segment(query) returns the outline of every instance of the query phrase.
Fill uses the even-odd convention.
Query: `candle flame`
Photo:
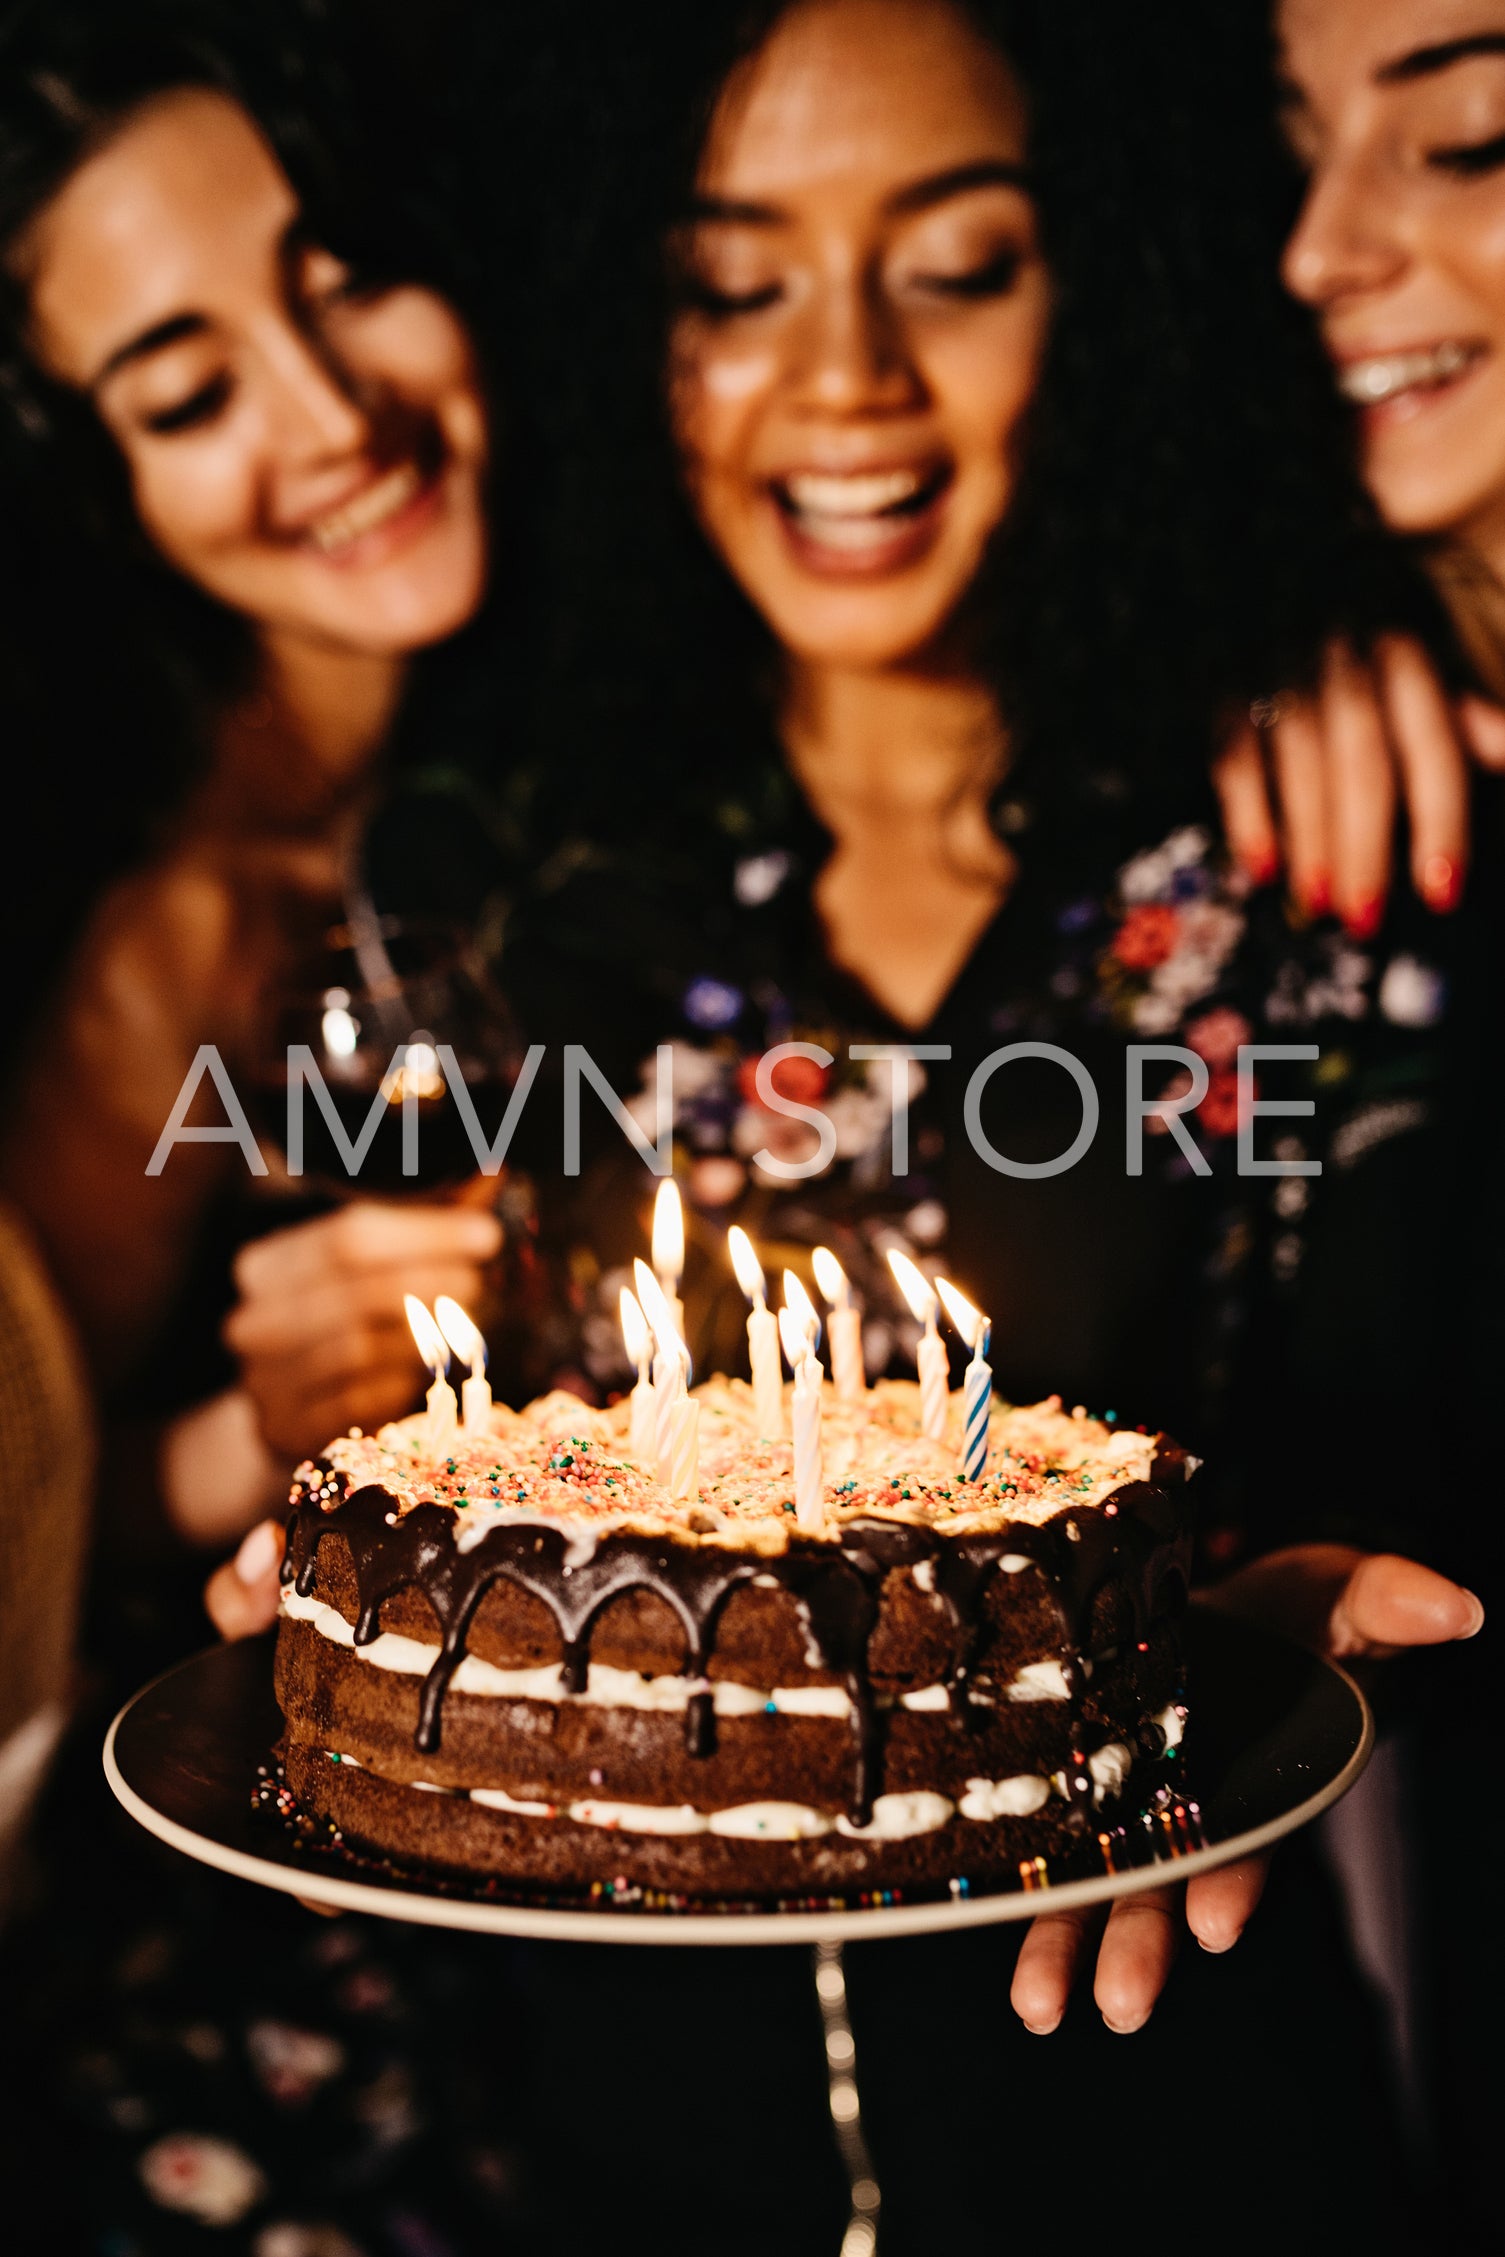
[[[955,1328],[969,1349],[977,1350],[986,1321],[981,1312],[968,1301],[950,1281],[939,1277],[935,1281],[936,1289]]]
[[[793,1371],[797,1372],[806,1358],[813,1355],[813,1337],[802,1325],[792,1309],[787,1304],[778,1311],[779,1334],[785,1357]]]
[[[443,1333],[426,1305],[414,1295],[404,1294],[404,1306],[408,1322],[421,1359],[434,1371],[436,1377],[442,1377],[448,1365],[449,1354]]]
[[[783,1273],[784,1306],[808,1341],[811,1354],[819,1338],[821,1328],[819,1316],[800,1278],[791,1270],[786,1268]]]
[[[818,1246],[813,1250],[812,1262],[818,1286],[827,1303],[834,1308],[848,1306],[848,1282],[842,1266],[835,1253],[825,1246]]]
[[[930,1282],[911,1259],[898,1249],[889,1249],[887,1258],[894,1277],[913,1315],[923,1323],[929,1324],[933,1320],[936,1307],[936,1293]]]
[[[676,1285],[683,1271],[685,1244],[683,1210],[678,1188],[671,1176],[661,1182],[655,1200],[651,1246],[652,1268],[660,1280],[672,1281],[671,1288]]]
[[[627,1359],[635,1367],[641,1367],[648,1354],[650,1343],[650,1329],[641,1305],[632,1290],[624,1286],[620,1291],[619,1304],[621,1325]]]
[[[679,1334],[669,1302],[653,1271],[638,1257],[633,1264],[637,1299],[651,1328],[659,1350],[667,1356],[678,1356],[688,1364],[688,1352]]]
[[[748,1234],[741,1226],[733,1225],[727,1230],[728,1246],[733,1267],[740,1289],[749,1300],[758,1301],[764,1297],[766,1289],[765,1273]]]
[[[473,1375],[479,1376],[485,1369],[487,1351],[483,1335],[465,1310],[451,1296],[439,1295],[434,1305],[434,1314],[451,1351],[458,1358],[471,1366]]]

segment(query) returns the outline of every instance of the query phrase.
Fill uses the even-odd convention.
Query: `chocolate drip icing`
[[[648,1590],[670,1607],[685,1633],[684,1673],[694,1682],[685,1724],[689,1753],[705,1757],[714,1747],[714,1701],[705,1686],[720,1611],[735,1588],[769,1578],[794,1597],[813,1656],[846,1687],[854,1733],[850,1823],[866,1825],[882,1785],[883,1715],[871,1683],[867,1657],[886,1575],[933,1562],[933,1590],[949,1614],[956,1639],[947,1680],[953,1718],[965,1730],[980,1714],[972,1677],[989,1584],[1005,1555],[1025,1555],[1048,1578],[1059,1610],[1062,1661],[1077,1722],[1085,1680],[1082,1651],[1095,1595],[1111,1577],[1120,1576],[1134,1606],[1136,1636],[1142,1638],[1170,1583],[1187,1581],[1191,1521],[1184,1501],[1157,1482],[1128,1485],[1098,1505],[1063,1511],[1044,1524],[1012,1523],[987,1534],[944,1538],[914,1523],[862,1517],[841,1524],[834,1543],[793,1533],[785,1553],[766,1556],[617,1529],[584,1546],[561,1527],[538,1521],[497,1522],[461,1551],[454,1510],[425,1503],[398,1517],[390,1494],[377,1485],[348,1492],[339,1474],[321,1465],[318,1492],[299,1498],[290,1516],[283,1574],[305,1598],[315,1590],[318,1546],[333,1533],[347,1543],[358,1588],[357,1647],[379,1635],[381,1604],[404,1587],[421,1590],[440,1629],[440,1652],[423,1684],[416,1744],[425,1753],[439,1746],[443,1701],[481,1600],[492,1582],[504,1577],[546,1604],[562,1644],[561,1682],[566,1693],[586,1690],[592,1626],[610,1602],[627,1591]],[[1086,1825],[1093,1784],[1083,1759],[1074,1752],[1067,1774],[1070,1799]],[[1152,1470],[1180,1486],[1185,1474],[1181,1453],[1160,1453]]]

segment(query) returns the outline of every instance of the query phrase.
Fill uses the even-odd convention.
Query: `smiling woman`
[[[1440,573],[1487,681],[1505,681],[1505,65],[1505,8],[1490,0],[1285,0],[1278,12],[1288,137],[1307,176],[1307,194],[1283,260],[1288,288],[1316,312],[1341,393],[1356,409],[1366,482],[1389,525],[1440,544]]]
[[[12,271],[29,290],[32,339],[44,370],[91,401],[123,453],[141,527],[161,556],[206,593],[255,622],[269,655],[293,641],[389,659],[445,636],[473,615],[482,594],[486,545],[482,493],[487,438],[470,338],[450,307],[428,289],[371,285],[312,239],[295,190],[255,122],[231,97],[207,87],[167,90],[109,129],[12,247]]]
[[[785,69],[743,67],[720,101],[678,247],[683,302],[671,342],[671,394],[689,489],[706,529],[788,649],[854,664],[931,655],[948,635],[1012,495],[1016,435],[1036,386],[1052,296],[1028,180],[1023,92],[996,46],[948,12],[874,3],[857,22],[851,10],[796,14],[772,43]],[[882,73],[859,74],[840,67],[853,43],[884,59]]]
[[[7,538],[36,570],[5,636],[7,659],[28,666],[28,610],[53,667],[38,693],[78,763],[51,819],[86,927],[18,1070],[0,1172],[43,1243],[103,1380],[113,1385],[151,1360],[199,1262],[208,1303],[172,1361],[171,1411],[211,1398],[209,1423],[162,1458],[168,1501],[204,1541],[236,1534],[275,1476],[266,1447],[310,1374],[297,1284],[259,1310],[260,1382],[219,1395],[235,1370],[213,1336],[230,1299],[229,1254],[270,1218],[231,1220],[227,1155],[210,1144],[152,1180],[143,1164],[199,1044],[211,1043],[243,1071],[260,1056],[272,990],[339,910],[382,760],[412,717],[424,662],[481,613],[489,572],[489,425],[476,344],[452,292],[450,261],[393,159],[377,190],[372,117],[353,91],[349,55],[297,0],[251,19],[178,0],[117,12],[79,0],[8,18],[0,125],[0,266]],[[332,1386],[373,1391],[368,1412],[403,1408],[415,1377],[388,1255],[356,1263],[347,1306],[322,1317]],[[475,1300],[476,1254],[496,1244],[492,1219],[412,1207],[399,1267],[444,1271],[443,1290]],[[99,805],[119,813],[98,857],[127,872],[92,900],[84,839]],[[68,730],[76,679],[103,682],[101,726]],[[230,1474],[214,1511],[195,1467],[204,1457]],[[173,747],[177,790],[151,795],[163,743]],[[296,1229],[263,1240],[298,1267]]]

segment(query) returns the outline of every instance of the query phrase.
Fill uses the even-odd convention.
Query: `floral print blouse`
[[[1107,1415],[1165,1427],[1208,1460],[1202,1519],[1209,1562],[1222,1565],[1281,1537],[1317,1533],[1426,1545],[1379,1438],[1398,1396],[1452,1385],[1473,1338],[1467,1288],[1449,1254],[1460,1176],[1448,1158],[1468,1117],[1451,1044],[1454,970],[1473,944],[1466,924],[1429,918],[1403,893],[1374,942],[1297,921],[1276,889],[1253,891],[1222,854],[1210,808],[1168,823],[1112,790],[1067,833],[1013,810],[1021,876],[929,1026],[904,1029],[827,956],[810,893],[830,842],[788,785],[756,821],[742,809],[657,863],[629,855],[590,866],[541,913],[520,915],[504,969],[531,1038],[585,1046],[651,1141],[663,1068],[671,1073],[674,1168],[688,1207],[687,1330],[698,1371],[746,1370],[745,1308],[726,1255],[726,1227],[740,1221],[759,1249],[774,1299],[786,1264],[810,1284],[813,1246],[835,1250],[861,1307],[867,1371],[913,1373],[917,1331],[884,1258],[892,1247],[949,1276],[991,1317],[995,1384],[1015,1401],[1055,1392]],[[583,1099],[588,1151],[578,1179],[560,1176],[547,1067],[532,1098],[531,1195],[514,1186],[517,1388],[562,1382],[599,1398],[630,1384],[616,1309],[635,1254],[646,1254],[654,1177],[602,1103]],[[1131,1133],[1130,1090],[1181,1112]],[[1049,1168],[1084,1137],[1084,1084],[1096,1096],[1097,1130],[1071,1167]]]

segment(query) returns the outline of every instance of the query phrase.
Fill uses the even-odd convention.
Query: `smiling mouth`
[[[1343,364],[1337,372],[1338,389],[1344,397],[1358,406],[1373,407],[1386,404],[1410,394],[1441,391],[1455,382],[1482,358],[1484,346],[1449,339],[1434,347],[1365,357]]]
[[[323,556],[336,556],[396,518],[414,502],[428,481],[425,473],[412,458],[379,476],[343,506],[309,523],[304,536]]]
[[[950,469],[943,465],[924,468],[897,468],[847,473],[798,471],[771,482],[772,497],[789,526],[807,544],[857,560],[882,553],[906,538],[950,484]]]

